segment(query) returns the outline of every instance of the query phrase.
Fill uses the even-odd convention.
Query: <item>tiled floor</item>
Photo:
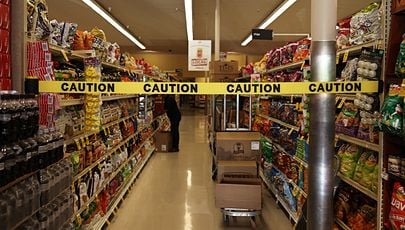
[[[180,153],[155,153],[146,166],[129,195],[117,212],[117,216],[108,228],[114,230],[184,230],[250,229],[250,224],[246,218],[238,218],[236,222],[232,220],[229,225],[225,225],[220,210],[215,207],[214,196],[215,183],[211,179],[211,155],[207,141],[207,128],[206,117],[198,110],[187,109],[183,111],[183,116],[180,126]],[[277,230],[292,229],[292,226],[286,216],[278,207],[268,192],[264,190],[263,195],[264,206],[262,219],[257,221],[257,229]]]

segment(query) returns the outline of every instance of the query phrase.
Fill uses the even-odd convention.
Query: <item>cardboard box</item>
[[[216,149],[217,161],[241,160],[246,160],[255,161],[259,160],[260,154],[260,132],[216,132]]]
[[[211,74],[210,82],[234,82],[235,78],[236,78],[240,75],[238,74]]]
[[[155,136],[156,140],[156,147],[158,152],[168,152],[172,147],[172,137],[170,132],[157,132]]]
[[[238,62],[234,61],[228,62],[230,61],[211,61],[209,65],[210,74],[219,74],[223,75],[230,74],[234,74],[238,75],[239,73]]]
[[[261,210],[262,206],[262,192],[261,183],[260,179],[256,178],[234,178],[226,181],[226,179],[217,184],[215,190],[215,203],[217,208],[239,208],[246,209]]]
[[[257,165],[256,161],[218,161],[217,166],[217,181],[221,181],[226,173],[240,173],[250,175],[253,177],[257,177]]]

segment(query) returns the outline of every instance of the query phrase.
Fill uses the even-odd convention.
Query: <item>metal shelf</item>
[[[355,188],[359,191],[371,198],[377,201],[378,201],[378,197],[377,194],[371,191],[367,188],[361,185],[355,181],[349,178],[348,178],[339,172],[338,175],[344,182],[350,185],[354,188]]]
[[[295,62],[280,66],[275,67],[265,71],[265,73],[271,73],[279,71],[288,69],[292,69],[300,67],[305,64],[306,60],[302,60],[304,61]]]
[[[340,55],[348,52],[349,54],[352,53],[357,53],[361,52],[362,48],[365,47],[371,47],[378,46],[383,41],[379,40],[374,40],[376,41],[372,41],[357,45],[351,46],[347,48],[341,49],[337,51],[337,55]]]
[[[69,145],[73,144],[75,140],[79,140],[84,138],[87,137],[91,136],[100,132],[101,131],[92,131],[94,132],[90,132],[83,134],[77,135],[65,140],[64,143],[65,145]],[[112,122],[106,124],[101,126],[100,130],[102,130],[118,124],[126,120],[130,119],[134,117],[135,119],[136,115],[131,115],[126,117],[125,117]]]
[[[76,212],[72,215],[71,222],[73,222],[75,218],[76,217],[81,214],[84,210],[86,210],[91,203],[97,198],[98,194],[100,194],[105,188],[118,174],[122,169],[125,166],[135,157],[138,155],[135,153],[138,153],[146,143],[146,141],[153,137],[154,135],[153,133],[151,136],[146,139],[145,140],[141,146],[127,159],[116,169],[114,171],[102,185],[103,186],[100,186],[99,190],[95,192],[91,198]]]
[[[337,218],[336,217],[335,221],[337,225],[338,225],[345,230],[351,230],[351,228],[350,228],[344,223],[339,219]]]
[[[258,114],[258,116],[259,116],[266,119],[270,120],[281,125],[290,129],[292,129],[296,131],[299,131],[299,127],[289,124],[275,118],[267,116],[262,114]]]
[[[149,160],[155,150],[155,148],[153,148],[147,155],[146,159],[144,159],[142,163],[138,168],[136,172],[131,175],[129,181],[126,183],[121,191],[110,207],[107,213],[95,224],[93,229],[101,229],[108,220],[111,215],[117,207],[120,202],[124,197],[127,192],[146,164]]]
[[[280,170],[275,166],[273,165],[275,164],[269,163],[271,166],[273,168],[280,172],[283,176],[284,175],[284,176],[288,182],[289,183],[299,190],[302,195],[306,198],[307,198],[307,193],[301,188],[291,179],[287,177],[287,175],[283,174],[285,173]]]
[[[291,219],[296,223],[297,223],[299,218],[297,214],[291,210],[284,200],[281,198],[279,198],[279,194],[278,193],[274,187],[267,179],[264,175],[262,171],[263,170],[259,170],[259,174],[261,178],[266,185],[276,198],[277,202],[281,204],[281,205],[286,211],[289,215],[290,219]]]
[[[337,139],[345,141],[368,149],[371,150],[378,152],[380,152],[380,145],[376,144],[363,140],[357,138],[342,134],[337,134],[335,135]]]
[[[81,105],[84,104],[84,99],[69,99],[65,100],[61,100],[60,102],[60,106],[62,107],[65,107],[77,105]],[[111,101],[115,100],[128,99],[138,97],[135,95],[115,95],[113,96],[102,96],[101,100],[104,101]]]
[[[60,106],[62,107],[66,107],[71,106],[84,104],[84,103],[83,99],[69,99],[65,100],[61,100],[60,102]]]
[[[89,166],[87,167],[74,177],[72,183],[76,181],[84,175],[91,171],[92,169],[98,165],[103,161],[109,156],[111,155],[123,146],[130,140],[134,138],[143,130],[151,125],[153,121],[151,121],[148,125],[142,126],[140,126],[140,129],[135,133],[131,135],[124,140],[119,144],[111,149],[107,151],[107,153],[95,162]]]

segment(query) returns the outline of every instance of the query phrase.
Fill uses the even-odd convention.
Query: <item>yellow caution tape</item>
[[[174,94],[209,95],[226,94],[230,95],[241,94],[266,95],[280,95],[303,94],[343,93],[369,93],[378,92],[378,81],[364,81],[342,82],[282,82],[260,83],[190,83],[168,82],[89,82],[67,81],[39,81],[39,92],[44,93],[100,93],[123,94]]]

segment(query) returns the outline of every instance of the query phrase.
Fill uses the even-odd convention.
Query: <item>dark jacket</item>
[[[167,96],[166,97],[164,103],[164,108],[167,114],[168,118],[172,121],[180,121],[181,119],[181,114],[174,97],[175,96],[169,95]]]

